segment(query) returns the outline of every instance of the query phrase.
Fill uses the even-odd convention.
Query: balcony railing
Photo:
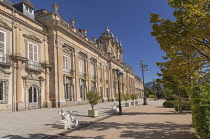
[[[116,85],[118,81],[113,81],[113,84]]]
[[[96,81],[97,77],[92,75],[91,76],[91,80]]]
[[[26,67],[28,70],[41,71],[42,71],[41,64],[41,63],[29,60],[26,65]]]
[[[87,74],[85,73],[80,72],[79,75],[80,79],[81,78],[87,79]]]
[[[0,52],[0,64],[3,65],[9,65],[7,66],[11,65],[11,58],[10,60],[9,55],[5,54],[1,54]]]
[[[63,73],[70,76],[74,76],[75,71],[70,69],[63,69]]]

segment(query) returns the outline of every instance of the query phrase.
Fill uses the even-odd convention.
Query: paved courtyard
[[[118,115],[113,116],[94,123],[94,124],[73,132],[67,132],[62,135],[57,137],[63,139],[67,138],[76,139],[116,139],[120,138],[139,139],[196,139],[200,138],[195,134],[194,128],[193,130],[191,123],[192,123],[192,118],[191,114],[186,114],[188,113],[182,114],[174,113],[174,109],[168,108],[164,108],[159,104],[153,105],[150,100],[150,105],[145,106],[141,105],[130,108],[124,111],[124,114],[120,116]],[[157,101],[160,102],[162,101]]]
[[[64,132],[66,130],[57,129],[53,128],[54,123],[61,120],[61,118],[58,114],[58,111],[62,110],[61,109],[61,108],[41,108],[43,109],[38,109],[25,111],[13,112],[0,112],[0,138],[9,138],[13,139],[30,138],[39,138],[43,136],[60,133],[60,132]],[[68,107],[65,107],[65,110],[68,111],[70,110],[73,111],[75,117],[79,120],[80,124],[81,124],[94,121],[107,116],[110,114],[109,110],[114,104],[115,103],[117,104],[118,102],[103,102],[105,103],[100,103],[95,106],[99,111],[99,116],[100,117],[96,118],[87,117],[88,109],[92,109],[91,108],[90,104],[72,106]],[[138,100],[140,101],[142,105],[142,99]],[[122,104],[126,103],[123,100]],[[124,106],[121,108],[126,109]]]
[[[64,109],[74,111],[74,115],[80,122],[82,128],[78,128],[77,130],[67,130],[57,129],[53,128],[53,124],[61,119],[58,115],[58,111],[60,111],[60,108],[41,109],[18,112],[4,112],[0,113],[0,138],[8,138],[12,139],[25,138],[62,138],[83,139],[87,138],[92,139],[112,139],[119,138],[152,139],[195,139],[199,138],[195,134],[195,132],[191,125],[192,121],[192,117],[191,114],[176,114],[173,109],[169,108],[163,108],[162,106],[163,100],[153,101],[155,100],[148,100],[149,105],[142,105],[142,100],[140,100],[141,104],[140,105],[128,108],[123,107],[124,111],[122,116],[115,115],[109,116],[109,109],[113,106],[114,102],[109,102],[101,103],[95,106],[99,109],[99,118],[93,118],[87,117],[87,110],[90,109],[90,104],[67,107]],[[91,125],[90,121],[95,121]],[[55,135],[57,136],[50,136]]]

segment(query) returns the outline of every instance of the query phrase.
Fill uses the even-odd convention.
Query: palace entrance
[[[29,95],[29,109],[34,109],[38,108],[38,93],[39,95],[38,88],[35,86],[31,86],[28,91]]]

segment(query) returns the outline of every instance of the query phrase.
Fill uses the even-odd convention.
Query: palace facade
[[[53,5],[54,12],[50,12],[44,9],[34,11],[35,7],[29,0],[24,0],[18,3],[13,3],[8,0],[0,0],[0,111],[19,111],[40,108],[59,107],[87,103],[86,95],[88,91],[93,90],[99,92],[102,97],[101,102],[106,101],[114,101],[118,91],[118,78],[119,80],[120,92],[125,93],[136,93],[139,97],[143,97],[143,84],[139,77],[135,75],[133,69],[122,60],[123,52],[121,42],[118,42],[118,38],[115,38],[107,26],[99,38],[94,37],[92,41],[88,38],[86,29],[78,29],[74,26],[75,22],[73,18],[70,20],[71,24],[65,22],[58,13],[58,5]],[[124,74],[117,77],[116,70],[121,70]]]

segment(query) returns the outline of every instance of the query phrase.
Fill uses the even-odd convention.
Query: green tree
[[[172,21],[168,19],[163,19],[157,14],[151,14],[150,22],[153,23],[153,31],[151,34],[156,37],[156,39],[160,45],[161,49],[166,52],[166,59],[179,56],[179,60],[178,64],[183,65],[187,68],[185,73],[188,74],[188,78],[192,77],[195,70],[201,70],[205,66],[209,67],[210,53],[210,46],[209,39],[210,35],[209,28],[209,19],[210,21],[209,9],[210,1],[206,0],[169,0],[169,5],[175,10],[173,14],[176,20]]]
[[[144,89],[147,99],[149,95],[154,95],[154,90],[149,88],[145,87],[145,91]]]
[[[130,97],[134,103],[134,100],[138,98],[138,95],[134,93],[130,95]]]
[[[90,105],[91,103],[92,110],[93,110],[95,105],[99,103],[98,102],[101,98],[100,94],[98,92],[90,91],[87,93],[87,100],[88,98]]]
[[[123,97],[126,102],[127,104],[127,102],[130,98],[130,94],[129,93],[125,93]]]

